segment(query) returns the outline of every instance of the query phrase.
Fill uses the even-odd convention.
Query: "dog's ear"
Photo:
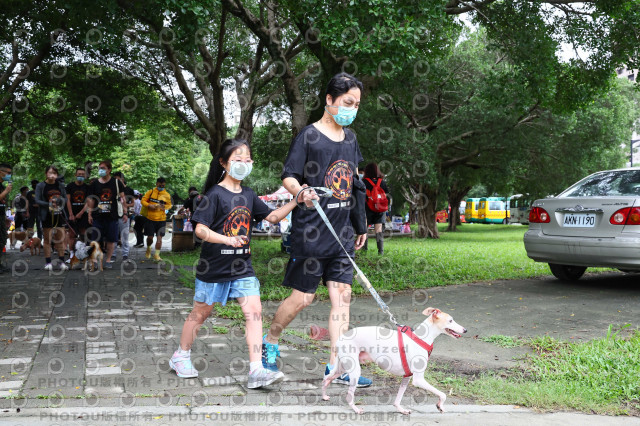
[[[442,312],[439,309],[430,307],[428,308],[426,308],[422,313],[427,316],[432,315],[433,320],[434,319],[437,319],[439,314]]]
[[[433,312],[437,310],[438,309],[431,307],[427,307],[422,313],[427,316],[431,315]]]

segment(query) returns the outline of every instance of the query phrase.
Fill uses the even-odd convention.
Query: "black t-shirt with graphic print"
[[[206,226],[214,232],[227,236],[245,235],[250,241],[253,222],[260,222],[270,214],[271,208],[258,198],[254,191],[247,187],[242,187],[241,193],[235,193],[215,184],[205,195],[199,203],[193,216],[194,221]],[[210,243],[205,241],[202,245],[200,260],[197,267],[196,277],[203,282],[211,283],[231,281],[247,277],[255,276],[251,261],[249,242],[241,247],[232,247],[227,245]]]
[[[43,190],[43,199],[51,204],[51,198],[60,198],[56,203],[61,203],[63,209],[66,204],[66,200],[62,200],[61,197],[60,183],[56,182],[50,185],[46,180]],[[61,210],[53,211],[49,208],[47,211],[46,216],[44,223],[44,227],[55,226],[62,226],[63,224],[61,216]]]
[[[89,196],[93,196],[95,204],[92,215],[103,219],[116,220],[118,219],[117,196],[116,178],[111,177],[107,183],[101,183],[97,178],[89,185]],[[118,184],[121,193],[124,190],[123,185]]]
[[[89,186],[83,182],[79,186],[75,181],[70,183],[66,187],[66,191],[70,198],[71,205],[72,211],[74,216],[80,212],[84,206],[86,198],[89,194]]]
[[[316,129],[314,125],[309,125],[303,129],[293,141],[283,168],[281,179],[294,176],[300,184],[318,187],[327,187],[333,190],[333,196],[329,198],[321,197],[319,202],[346,249],[352,256],[355,250],[354,233],[350,219],[351,197],[353,178],[357,170],[357,166],[363,159],[354,133],[349,129],[344,129],[345,139],[339,142],[333,141]],[[322,258],[339,256],[345,254],[315,209],[307,210],[297,208],[292,213],[291,256],[295,258],[317,257]]]

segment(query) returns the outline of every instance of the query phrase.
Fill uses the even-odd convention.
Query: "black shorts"
[[[162,238],[165,234],[166,228],[166,221],[155,221],[147,219],[144,224],[144,235],[153,237],[153,236],[157,235]]]
[[[62,214],[52,215],[48,213],[45,219],[42,223],[42,228],[67,228],[66,221]]]
[[[23,229],[27,229],[28,227],[28,219],[24,217],[24,215],[18,212],[15,216],[14,221],[15,225],[15,229],[19,230],[22,225]]]
[[[290,258],[286,270],[283,285],[300,291],[304,293],[314,294],[317,290],[319,284],[321,279],[326,286],[326,281],[333,281],[346,284],[351,285],[353,281],[353,266],[346,256],[329,258]]]
[[[385,212],[380,212],[380,213],[372,211],[367,208],[366,210],[367,224],[367,225],[376,224],[380,224],[384,223],[385,216]]]
[[[33,210],[35,211],[30,211],[29,216],[27,219],[27,228],[33,228],[35,224],[38,214],[39,214],[38,210]],[[38,220],[38,227],[41,227],[41,223],[39,219]]]
[[[90,226],[88,222],[88,218],[86,212],[78,219],[76,219],[72,221],[68,221],[71,226],[71,227],[76,234],[80,234],[81,233],[90,227]]]
[[[110,243],[117,242],[118,238],[118,219],[94,217],[93,220],[93,226],[88,229],[90,236],[90,241],[105,241]]]

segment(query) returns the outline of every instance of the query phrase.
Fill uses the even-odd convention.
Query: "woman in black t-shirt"
[[[199,328],[211,312],[214,303],[226,304],[229,298],[237,298],[246,319],[246,338],[249,349],[250,365],[248,383],[248,388],[256,388],[280,381],[285,376],[280,372],[274,372],[264,369],[261,360],[261,342],[262,326],[259,284],[251,264],[251,250],[249,246],[253,222],[265,219],[272,223],[278,223],[292,211],[297,204],[293,201],[273,212],[249,187],[241,186],[242,181],[251,171],[253,162],[248,143],[242,140],[230,139],[222,144],[219,154],[215,157],[204,188],[204,195],[191,220],[197,223],[195,230],[196,236],[203,241],[201,253],[197,268],[193,309],[184,324],[179,346],[170,360],[170,365],[180,378],[197,377],[198,373],[193,367],[190,358],[190,350]]]
[[[44,239],[43,243],[45,258],[45,270],[51,271],[53,267],[51,260],[51,240],[53,242],[59,257],[61,270],[69,270],[68,266],[64,262],[64,245],[66,238],[64,226],[66,222],[64,206],[66,202],[66,192],[64,184],[57,181],[58,175],[58,170],[55,166],[51,165],[46,168],[45,172],[46,176],[46,180],[37,184],[35,192],[35,200],[39,207],[39,213],[43,228]]]
[[[329,187],[332,191],[332,198],[324,197],[318,201],[348,254],[353,257],[355,251],[361,248],[366,240],[366,228],[361,235],[356,235],[351,221],[352,197],[354,179],[358,174],[358,164],[363,161],[354,132],[347,128],[354,120],[359,106],[363,84],[348,73],[339,73],[329,81],[325,95],[326,106],[324,114],[320,120],[303,128],[291,144],[282,172],[283,186],[292,194],[298,194],[308,207],[313,207],[312,199],[319,199],[313,191],[299,192],[304,184],[314,187]],[[282,285],[292,288],[292,293],[279,307],[267,335],[263,341],[263,363],[267,368],[277,371],[276,359],[279,354],[278,341],[281,334],[298,313],[312,302],[320,282],[324,281],[329,293],[331,305],[328,328],[331,344],[331,352],[324,376],[330,376],[336,361],[335,345],[339,335],[348,329],[353,269],[351,262],[331,233],[316,209],[305,210],[299,209],[292,214],[291,255]],[[370,386],[371,380],[361,376],[358,381],[358,387]],[[336,379],[338,383],[349,384],[349,376],[345,374]]]

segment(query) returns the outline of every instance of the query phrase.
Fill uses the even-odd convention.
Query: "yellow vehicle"
[[[486,197],[479,200],[478,213],[478,221],[481,223],[497,223],[508,224],[510,217],[508,199],[503,197]]]
[[[478,209],[480,198],[467,198],[464,213],[465,221],[471,223],[479,223],[478,216]]]

